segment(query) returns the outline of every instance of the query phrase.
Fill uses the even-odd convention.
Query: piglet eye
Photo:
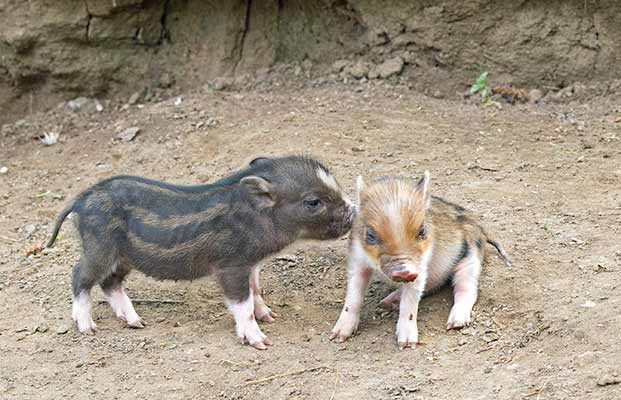
[[[371,227],[367,227],[366,230],[365,238],[365,242],[370,245],[376,245],[379,243],[379,239],[377,233]]]
[[[307,200],[304,200],[304,205],[307,209],[312,210],[313,210],[320,206],[321,204],[321,200],[319,199],[311,199]]]
[[[425,238],[425,237],[427,233],[425,225],[421,226],[420,231],[419,229],[417,240],[421,240]]]

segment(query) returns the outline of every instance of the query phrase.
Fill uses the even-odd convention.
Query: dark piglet
[[[244,169],[212,184],[189,186],[176,185],[134,176],[117,176],[102,181],[83,192],[61,213],[48,246],[52,245],[65,218],[71,213],[82,242],[82,257],[73,270],[73,317],[81,333],[91,334],[97,329],[91,314],[90,290],[96,284],[100,285],[113,311],[131,327],[142,328],[143,322],[136,312],[122,285],[123,280],[133,268],[157,279],[190,280],[213,274],[222,286],[229,309],[235,318],[237,334],[242,341],[262,350],[271,343],[261,331],[256,320],[271,322],[275,315],[262,300],[259,282],[258,261],[281,250],[298,239],[335,239],[349,232],[352,223],[354,208],[326,167],[314,159],[298,156],[280,158],[256,158]]]

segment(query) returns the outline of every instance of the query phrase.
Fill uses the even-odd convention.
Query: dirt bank
[[[420,90],[451,97],[485,69],[500,81],[528,87],[561,88],[577,81],[606,81],[618,77],[621,51],[621,4],[615,0],[550,2],[473,0],[463,1],[392,1],[350,0],[208,1],[128,0],[109,2],[91,0],[29,1],[7,0],[0,7],[0,124],[35,111],[54,106],[60,101],[81,95],[104,97],[130,96],[134,91],[146,89],[168,91],[172,87],[181,90],[203,84],[221,76],[238,77],[237,84],[242,86],[253,76],[263,76],[277,63],[300,65],[303,73],[336,81],[346,78],[365,79],[404,77]]]

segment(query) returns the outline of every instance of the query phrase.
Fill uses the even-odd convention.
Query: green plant
[[[484,70],[480,75],[474,84],[470,87],[470,96],[475,94],[480,93],[484,101],[488,98],[489,94],[489,89],[487,85],[487,78],[488,72]]]

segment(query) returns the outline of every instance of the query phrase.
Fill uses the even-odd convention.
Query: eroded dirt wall
[[[403,64],[400,74],[412,80],[417,87],[438,87],[450,92],[484,69],[502,80],[520,85],[559,87],[578,81],[606,80],[619,78],[621,57],[621,2],[613,0],[535,1],[450,0],[445,1],[301,0],[255,1],[247,0],[120,0],[110,1],[86,0],[33,0],[29,1],[3,0],[0,7],[0,122],[78,95],[105,96],[126,95],[140,87],[176,85],[181,88],[198,85],[219,76],[233,76],[262,70],[279,62],[313,61],[315,74],[328,73],[335,60],[346,59],[363,64],[357,76],[374,78],[373,68],[387,60]]]

